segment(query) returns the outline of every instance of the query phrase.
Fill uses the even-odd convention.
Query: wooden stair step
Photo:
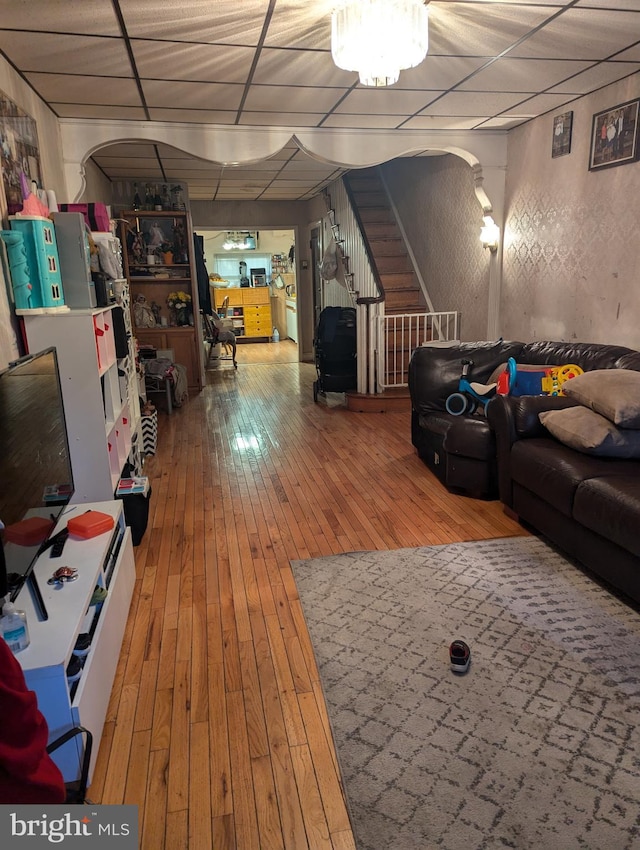
[[[414,289],[420,292],[419,284],[413,271],[383,273],[379,270],[381,281],[385,289],[394,290],[409,290]]]
[[[400,238],[400,232],[396,222],[387,222],[381,223],[373,222],[367,223],[363,222],[364,229],[370,241],[373,239],[382,238]]]
[[[406,412],[411,410],[411,401],[408,389],[404,388],[400,389],[392,389],[386,390],[382,393],[372,394],[346,393],[346,405],[348,410],[355,412],[378,412],[382,413],[389,412]]]
[[[385,276],[397,274],[410,274],[412,283],[415,281],[413,266],[407,253],[395,255],[384,255],[376,256],[376,266],[380,274]]]
[[[370,245],[375,257],[391,257],[406,256],[406,250],[402,239],[399,237],[387,237],[369,238]]]
[[[358,190],[351,193],[357,206],[360,209],[372,207],[383,208],[389,209],[389,205],[387,197],[385,193],[378,191],[362,191]]]
[[[393,214],[389,207],[371,206],[358,206],[358,210],[360,218],[363,223],[383,223],[394,222]]]

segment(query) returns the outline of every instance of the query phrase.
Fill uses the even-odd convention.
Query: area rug
[[[488,850],[499,847],[525,850],[621,850],[640,846],[640,615],[539,538],[514,538],[393,551],[364,552],[293,562],[293,570],[320,670],[358,850]],[[468,673],[460,676],[449,669],[448,645],[459,637],[471,646],[472,660]]]

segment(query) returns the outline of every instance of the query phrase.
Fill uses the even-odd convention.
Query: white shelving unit
[[[64,565],[77,568],[79,578],[57,590],[46,582],[60,563],[60,559],[51,560],[48,550],[37,560],[34,571],[48,614],[48,620],[38,620],[29,589],[24,586],[15,605],[26,612],[31,642],[29,646],[16,654],[25,674],[27,686],[36,693],[39,707],[48,722],[50,742],[77,724],[89,729],[95,738],[89,777],[93,772],[123,638],[135,581],[135,565],[130,529],[125,526],[122,501],[115,500],[69,507],[64,511],[57,529],[65,528],[67,520],[91,509],[114,516],[114,528],[89,540],[68,537],[63,554]],[[67,782],[78,780],[81,765],[82,749],[81,743],[73,739],[52,755]],[[92,634],[91,645],[78,680],[69,684],[66,673],[78,635],[84,633]],[[96,584],[108,590],[105,601],[96,606],[89,605]]]
[[[30,352],[34,353],[50,346],[56,346],[75,489],[73,503],[112,500],[124,464],[130,456],[133,435],[137,433],[139,418],[139,407],[129,391],[130,381],[117,360],[113,324],[112,306],[105,308],[72,310],[66,313],[24,315],[25,329]],[[124,372],[124,381],[120,379],[119,370]]]

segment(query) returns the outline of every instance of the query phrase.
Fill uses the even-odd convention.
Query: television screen
[[[0,593],[7,592],[15,599],[30,573],[36,558],[49,537],[62,510],[73,494],[73,480],[56,352],[53,347],[22,358],[0,373],[0,519],[2,531],[2,549],[8,589],[3,588],[4,576],[0,574]]]

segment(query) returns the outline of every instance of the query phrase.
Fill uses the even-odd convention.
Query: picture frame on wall
[[[635,162],[638,158],[638,122],[640,106],[640,99],[635,99],[604,110],[593,115],[590,151],[589,170],[593,171],[628,163]]]
[[[561,114],[554,117],[553,122],[552,158],[554,158],[569,154],[571,149],[572,128],[573,118],[573,111],[569,111]]]

